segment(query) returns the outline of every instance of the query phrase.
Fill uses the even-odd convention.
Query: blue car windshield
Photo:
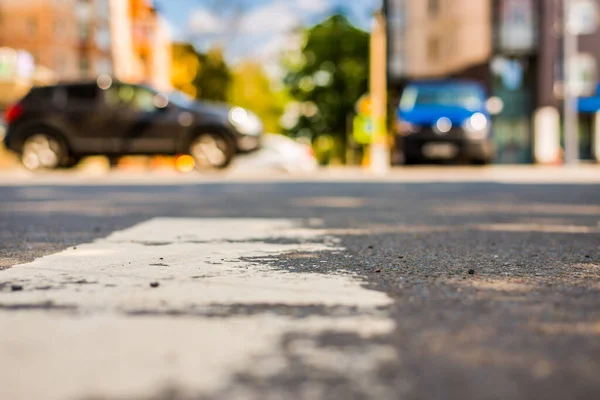
[[[460,107],[472,110],[480,109],[483,105],[481,93],[477,88],[468,86],[426,87],[410,86],[403,93],[400,106],[403,111],[409,111],[419,106],[449,106]]]

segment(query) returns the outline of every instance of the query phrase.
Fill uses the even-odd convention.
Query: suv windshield
[[[183,92],[175,90],[168,94],[169,101],[176,105],[176,106],[183,107],[187,107],[193,104],[195,101],[192,97]]]
[[[450,106],[463,107],[472,110],[481,108],[483,103],[480,91],[473,87],[465,86],[429,87],[423,87],[413,86],[407,88],[402,95],[401,105],[401,109],[405,111],[409,111],[419,106]]]

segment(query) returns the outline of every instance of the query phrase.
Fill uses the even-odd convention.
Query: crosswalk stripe
[[[275,374],[286,366],[278,348],[287,333],[319,334],[328,331],[348,332],[363,337],[389,333],[395,326],[380,309],[391,304],[384,293],[364,289],[356,277],[342,273],[322,274],[294,273],[247,261],[254,258],[276,257],[288,252],[316,253],[323,251],[343,251],[333,238],[321,238],[322,232],[303,228],[297,221],[258,219],[181,219],[156,218],[101,239],[0,272],[0,325],[11,329],[0,329],[0,370],[5,371],[0,378],[0,398],[23,399],[37,398],[54,399],[93,396],[127,397],[149,395],[168,385],[175,385],[195,393],[214,393],[227,385],[235,373],[246,371],[264,375]],[[306,361],[336,366],[330,358],[351,356],[339,351],[326,357],[306,343],[297,350]],[[370,362],[381,362],[394,352],[381,345]],[[308,260],[326,271],[327,265],[312,258]],[[10,291],[13,284],[22,287],[23,291]],[[27,377],[36,376],[34,385]]]

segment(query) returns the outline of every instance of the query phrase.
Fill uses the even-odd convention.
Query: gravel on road
[[[336,238],[343,251],[297,252],[243,260],[289,272],[324,274],[341,271],[355,273],[369,289],[384,292],[394,301],[382,311],[395,321],[394,331],[365,340],[358,336],[333,330],[315,337],[289,335],[279,344],[285,365],[277,374],[267,377],[243,370],[232,378],[228,386],[213,394],[190,394],[168,386],[153,399],[223,398],[232,399],[316,399],[320,398],[379,399],[595,399],[600,398],[600,248],[600,186],[595,183],[507,183],[496,180],[471,182],[306,182],[221,183],[153,185],[15,185],[0,187],[0,270],[64,249],[91,241],[155,217],[299,219],[310,230],[322,236],[322,242]],[[299,319],[351,311],[261,304],[254,307],[230,307],[219,312],[237,315],[276,312]],[[317,368],[303,362],[302,355],[292,349],[310,339],[315,351],[327,353],[328,349],[342,349],[347,356],[328,368]],[[376,345],[393,349],[395,356],[385,358],[368,373],[360,369],[361,360]],[[271,241],[285,243],[286,238],[273,237]],[[0,290],[21,290],[12,286]]]

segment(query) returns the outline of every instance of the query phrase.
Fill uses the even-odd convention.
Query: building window
[[[54,66],[55,71],[59,73],[60,74],[65,74],[65,69],[66,62],[65,58],[60,55],[56,55],[55,60],[55,68]]]
[[[104,74],[111,75],[112,73],[112,66],[110,60],[107,58],[100,58],[96,63],[96,74]]]
[[[29,33],[29,34],[34,35],[37,33],[37,20],[33,17],[31,17],[27,19],[27,29]]]
[[[90,20],[92,11],[90,2],[87,0],[79,0],[76,5],[75,8],[76,14],[79,20],[82,21],[88,21]]]
[[[54,34],[56,38],[62,38],[64,35],[66,29],[64,21],[55,21],[54,24]]]
[[[95,37],[96,41],[96,44],[98,48],[104,51],[109,51],[111,46],[111,40],[109,28],[105,27],[98,26],[96,29]]]
[[[83,77],[87,76],[87,75],[89,71],[89,61],[87,57],[86,56],[82,56],[80,59],[80,70],[81,74]]]
[[[436,16],[439,12],[440,4],[440,0],[428,0],[428,12],[430,16]]]
[[[440,39],[436,37],[430,37],[428,41],[427,48],[427,54],[428,62],[437,62],[440,60],[441,52],[441,46]]]
[[[79,22],[79,35],[80,39],[84,41],[89,39],[90,34],[90,27],[88,22]]]

